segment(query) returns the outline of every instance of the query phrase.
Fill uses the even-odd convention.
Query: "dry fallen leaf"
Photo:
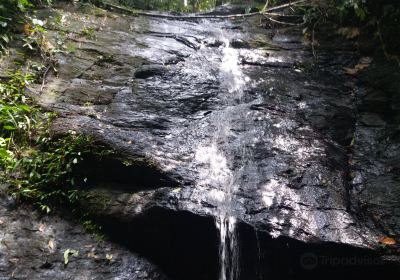
[[[19,260],[18,258],[10,258],[9,261],[10,262],[14,264],[17,264]]]
[[[53,240],[49,240],[48,245],[49,249],[54,250],[55,246],[55,244]]]
[[[106,254],[106,259],[110,261],[112,260],[113,256],[112,254]]]
[[[370,57],[362,57],[359,62],[359,64],[363,64],[370,65],[368,64],[372,63],[373,59]]]
[[[390,237],[383,237],[379,239],[379,243],[386,245],[395,245],[397,243],[396,240]]]
[[[354,68],[350,68],[344,67],[343,69],[345,73],[346,74],[351,75],[355,75],[357,74],[359,70]]]
[[[30,36],[33,32],[32,27],[29,23],[25,23],[23,26],[23,33],[28,36]]]
[[[63,257],[64,255],[64,263],[66,266],[69,262],[69,258],[70,256],[77,257],[79,253],[79,251],[71,249],[66,249],[64,252]]]
[[[343,36],[347,38],[345,39],[352,39],[360,35],[360,31],[359,28],[355,27],[343,27],[338,29],[338,33]]]
[[[45,40],[44,40],[42,44],[42,47],[45,52],[49,52],[55,49],[55,48],[49,41]]]
[[[40,225],[39,223],[38,229],[40,232],[44,232],[45,230],[45,226],[46,228],[45,224],[41,223]]]
[[[364,57],[359,60],[359,62],[353,67],[355,68],[350,68],[344,67],[343,69],[346,74],[351,75],[355,75],[359,72],[366,68],[371,64],[372,60],[372,58],[370,57]]]
[[[100,258],[93,252],[89,252],[87,255],[87,257],[96,259]]]

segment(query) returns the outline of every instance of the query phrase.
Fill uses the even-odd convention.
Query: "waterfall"
[[[239,272],[239,255],[236,230],[236,218],[233,211],[233,201],[235,192],[238,186],[233,177],[232,174],[230,180],[223,185],[225,194],[224,200],[220,202],[218,217],[216,217],[216,225],[220,233],[220,246],[219,250],[220,258],[220,280],[236,280]],[[227,39],[222,32],[222,37],[224,44],[222,52],[223,55],[220,69],[221,89],[229,90],[228,91],[227,99],[242,99],[243,89],[245,83],[242,72],[238,63],[238,51],[230,47],[228,37]],[[229,123],[225,123],[226,128],[229,128],[230,124]],[[227,117],[225,122],[230,121]]]
[[[224,143],[231,132],[232,121],[238,112],[235,108],[240,105],[246,81],[246,79],[239,65],[238,51],[230,47],[229,40],[223,32],[221,32],[221,39],[224,43],[221,49],[222,57],[219,72],[221,94],[220,96],[223,102],[225,108],[214,115],[212,119],[212,123],[215,127],[215,131],[211,137],[212,141],[209,146],[202,146],[197,149],[196,156],[196,160],[201,163],[206,167],[201,173],[202,180],[201,184],[206,185],[210,185],[214,187],[213,191],[211,195],[217,206],[215,222],[220,235],[220,245],[219,249],[220,263],[220,280],[233,280],[238,279],[239,273],[239,249],[236,228],[237,220],[235,212],[235,193],[239,187],[241,174],[243,170],[235,170],[231,165],[234,159],[233,155],[225,154],[219,144]],[[242,153],[246,153],[245,148],[242,148]]]

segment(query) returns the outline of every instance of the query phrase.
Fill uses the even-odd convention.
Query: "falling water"
[[[219,250],[220,260],[220,280],[233,280],[238,278],[239,272],[239,248],[237,241],[236,225],[237,221],[234,204],[235,194],[238,188],[241,175],[241,170],[235,170],[229,165],[233,163],[233,155],[224,154],[218,143],[224,143],[231,132],[232,120],[237,112],[234,106],[239,106],[242,97],[246,79],[242,72],[238,62],[238,54],[237,50],[230,47],[228,38],[221,31],[221,40],[225,43],[221,49],[222,57],[219,74],[221,85],[221,98],[227,107],[215,115],[212,122],[216,126],[211,145],[205,147],[201,147],[197,150],[196,159],[208,167],[203,173],[205,183],[214,186],[217,190],[212,195],[217,205],[217,209],[215,221],[220,234],[220,246]]]
[[[224,188],[225,194],[224,200],[220,204],[219,214],[216,220],[216,225],[220,233],[220,280],[233,280],[237,278],[239,271],[238,254],[239,256],[236,231],[236,218],[233,211],[234,207],[232,204],[233,202],[235,192],[238,186],[234,179],[234,176],[231,175],[228,182],[225,182]],[[245,83],[243,78],[243,74],[238,64],[238,55],[237,51],[229,46],[229,39],[223,37],[222,35],[224,43],[223,56],[220,69],[221,89],[228,89],[229,94],[228,98],[241,100]],[[228,123],[225,127],[229,127]]]

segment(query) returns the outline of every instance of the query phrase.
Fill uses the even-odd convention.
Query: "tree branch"
[[[297,26],[305,25],[304,24],[304,22],[300,23],[297,23],[285,22],[274,19],[264,14],[263,15],[264,17],[269,20],[276,23],[284,25]]]

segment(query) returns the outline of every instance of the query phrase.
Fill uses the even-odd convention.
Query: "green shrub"
[[[34,102],[26,93],[26,85],[34,81],[34,75],[20,71],[11,74],[8,81],[0,83],[0,170],[3,174],[3,180],[10,185],[11,192],[16,198],[31,201],[45,211],[50,212],[49,204],[53,202],[73,205],[85,198],[85,193],[81,191],[74,181],[73,171],[75,166],[88,154],[95,154],[102,156],[106,150],[94,144],[89,137],[79,135],[72,131],[61,137],[55,138],[50,135],[49,127],[55,114],[41,112]]]
[[[3,53],[7,45],[11,39],[11,35],[14,28],[15,29],[16,24],[21,23],[24,13],[34,6],[31,1],[27,0],[2,0],[0,3],[0,55]]]

